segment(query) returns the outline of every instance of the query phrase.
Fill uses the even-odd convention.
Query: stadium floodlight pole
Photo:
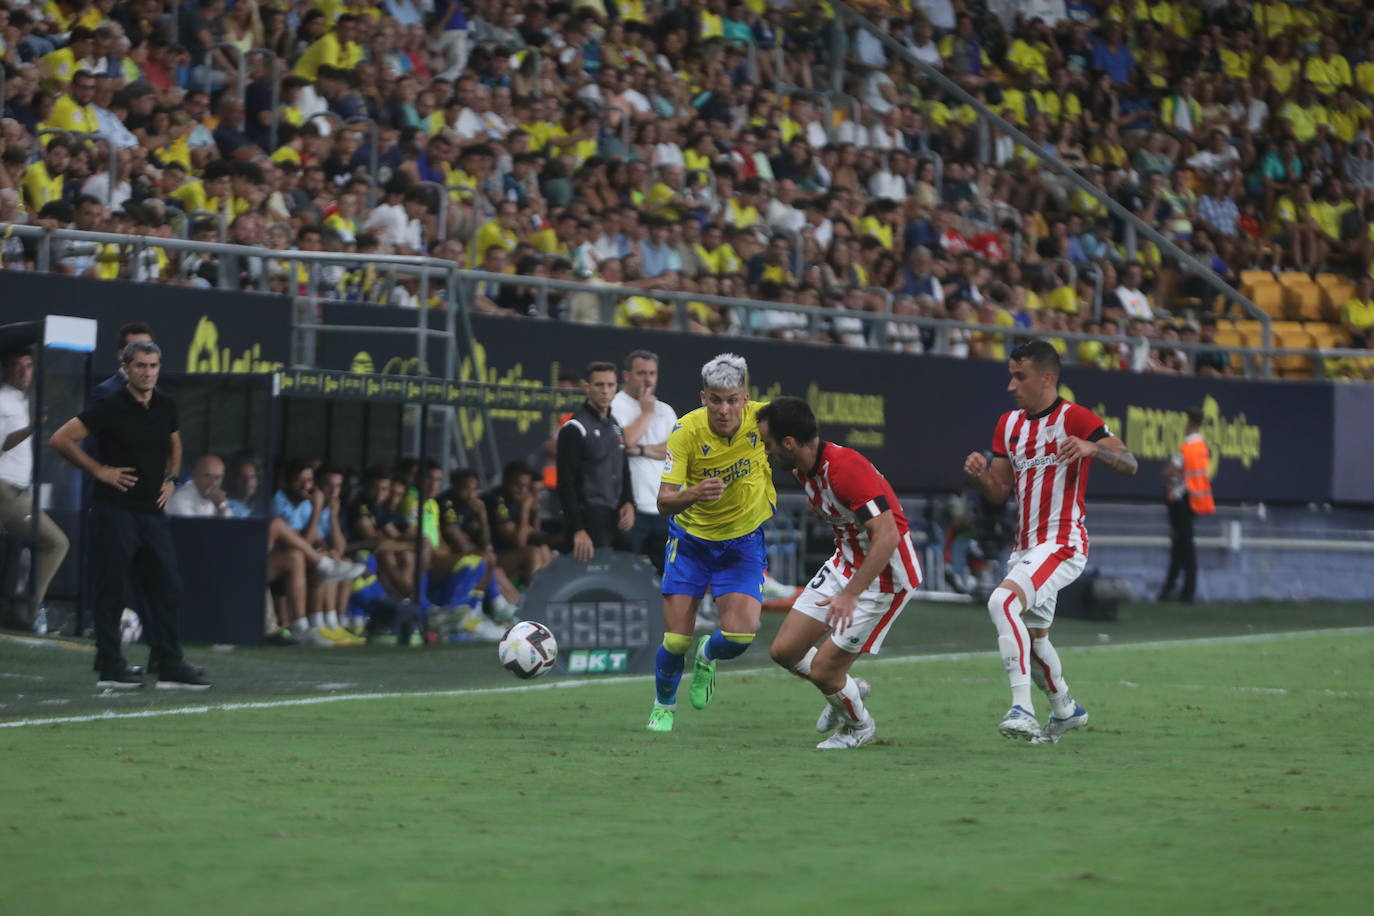
[[[1054,158],[1043,158],[1040,165],[1066,180],[1104,206],[1127,226],[1134,226],[1137,231],[1178,263],[1181,268],[1197,275],[1207,284],[1261,323],[1262,340],[1265,347],[1273,347],[1271,318],[1246,297],[1214,275],[1210,267],[1203,264],[1109,196],[1099,191],[1072,169]],[[1016,127],[994,112],[951,79],[914,55],[889,35],[869,21],[842,0],[833,0],[832,4],[835,14],[836,30],[843,32],[843,22],[848,21],[866,31],[891,52],[963,103],[971,107],[985,120],[1023,147],[1034,150],[1038,145]]]

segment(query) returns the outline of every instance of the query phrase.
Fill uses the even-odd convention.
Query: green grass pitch
[[[406,697],[0,728],[6,779],[0,794],[0,868],[5,912],[17,914],[594,913],[1230,913],[1368,913],[1368,866],[1374,849],[1373,631],[1367,609],[1350,609],[1323,622],[1367,625],[1324,633],[1132,644],[1122,636],[1161,636],[1144,623],[1065,623],[1064,664],[1073,690],[1092,714],[1092,725],[1052,747],[1012,744],[995,733],[1008,693],[993,652],[922,658],[886,653],[855,668],[873,682],[879,742],[857,751],[821,753],[813,725],[822,700],[813,688],[775,670],[723,673],[711,708],[694,712],[682,694],[675,733],[654,736],[641,730],[653,695],[646,679],[624,679],[562,689]],[[194,698],[146,694],[105,706],[87,687],[88,655],[0,643],[0,725],[4,720],[316,695],[310,681],[351,679],[352,692],[517,685],[482,650],[199,654],[223,685]],[[923,618],[932,633],[992,634],[979,612],[934,608]],[[1233,618],[1209,627],[1181,610],[1168,635],[1195,637],[1244,633]],[[921,635],[914,613],[895,645],[960,650]],[[273,670],[278,681],[254,677],[259,693],[234,692],[230,679]],[[1261,629],[1293,629],[1304,621],[1289,608]],[[73,679],[57,687],[38,680],[57,665]],[[741,661],[765,662],[766,640]]]

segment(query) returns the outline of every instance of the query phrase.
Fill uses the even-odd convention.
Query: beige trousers
[[[65,534],[46,514],[42,514],[39,521],[36,564],[38,576],[38,603],[44,600],[49,584],[68,552],[69,542]],[[0,524],[10,536],[25,538],[29,536],[33,507],[31,490],[21,490],[6,482],[0,481]]]

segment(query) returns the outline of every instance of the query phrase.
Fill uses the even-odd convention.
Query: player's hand
[[[964,464],[964,470],[967,475],[974,477],[979,477],[986,472],[988,465],[986,457],[980,452],[972,452],[966,458]]]
[[[817,605],[827,608],[826,624],[831,627],[836,635],[843,635],[844,631],[852,622],[857,603],[857,597],[842,591],[833,596],[820,600]]]
[[[94,474],[96,479],[122,492],[126,491],[136,484],[138,479],[135,467],[115,467],[103,465]]]
[[[696,500],[701,501],[712,502],[721,498],[725,491],[726,485],[722,478],[712,477],[703,480],[693,488],[697,491]]]
[[[1061,463],[1070,463],[1085,458],[1093,458],[1097,452],[1097,445],[1075,436],[1067,436],[1057,453]]]
[[[157,504],[160,509],[164,507],[175,490],[175,484],[171,481],[164,481],[162,485]]]
[[[573,537],[573,557],[580,562],[588,562],[593,558],[595,551],[594,544],[587,531],[581,530],[575,533]]]
[[[635,510],[632,504],[627,503],[621,507],[619,514],[618,526],[621,531],[628,531],[633,527],[635,520]]]
[[[313,506],[317,509],[323,508],[325,500],[323,492],[318,489],[312,489],[309,498]]]

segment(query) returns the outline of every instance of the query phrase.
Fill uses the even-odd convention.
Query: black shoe
[[[263,644],[268,645],[288,647],[300,645],[300,640],[294,637],[289,630],[284,629],[280,629],[263,637]]]
[[[145,686],[141,670],[135,671],[131,665],[119,671],[100,673],[97,683],[97,687],[103,689],[114,689],[119,690],[143,688]]]
[[[156,689],[174,689],[200,691],[207,690],[213,685],[204,678],[204,669],[193,666],[182,665],[168,671],[159,673],[156,685]]]

